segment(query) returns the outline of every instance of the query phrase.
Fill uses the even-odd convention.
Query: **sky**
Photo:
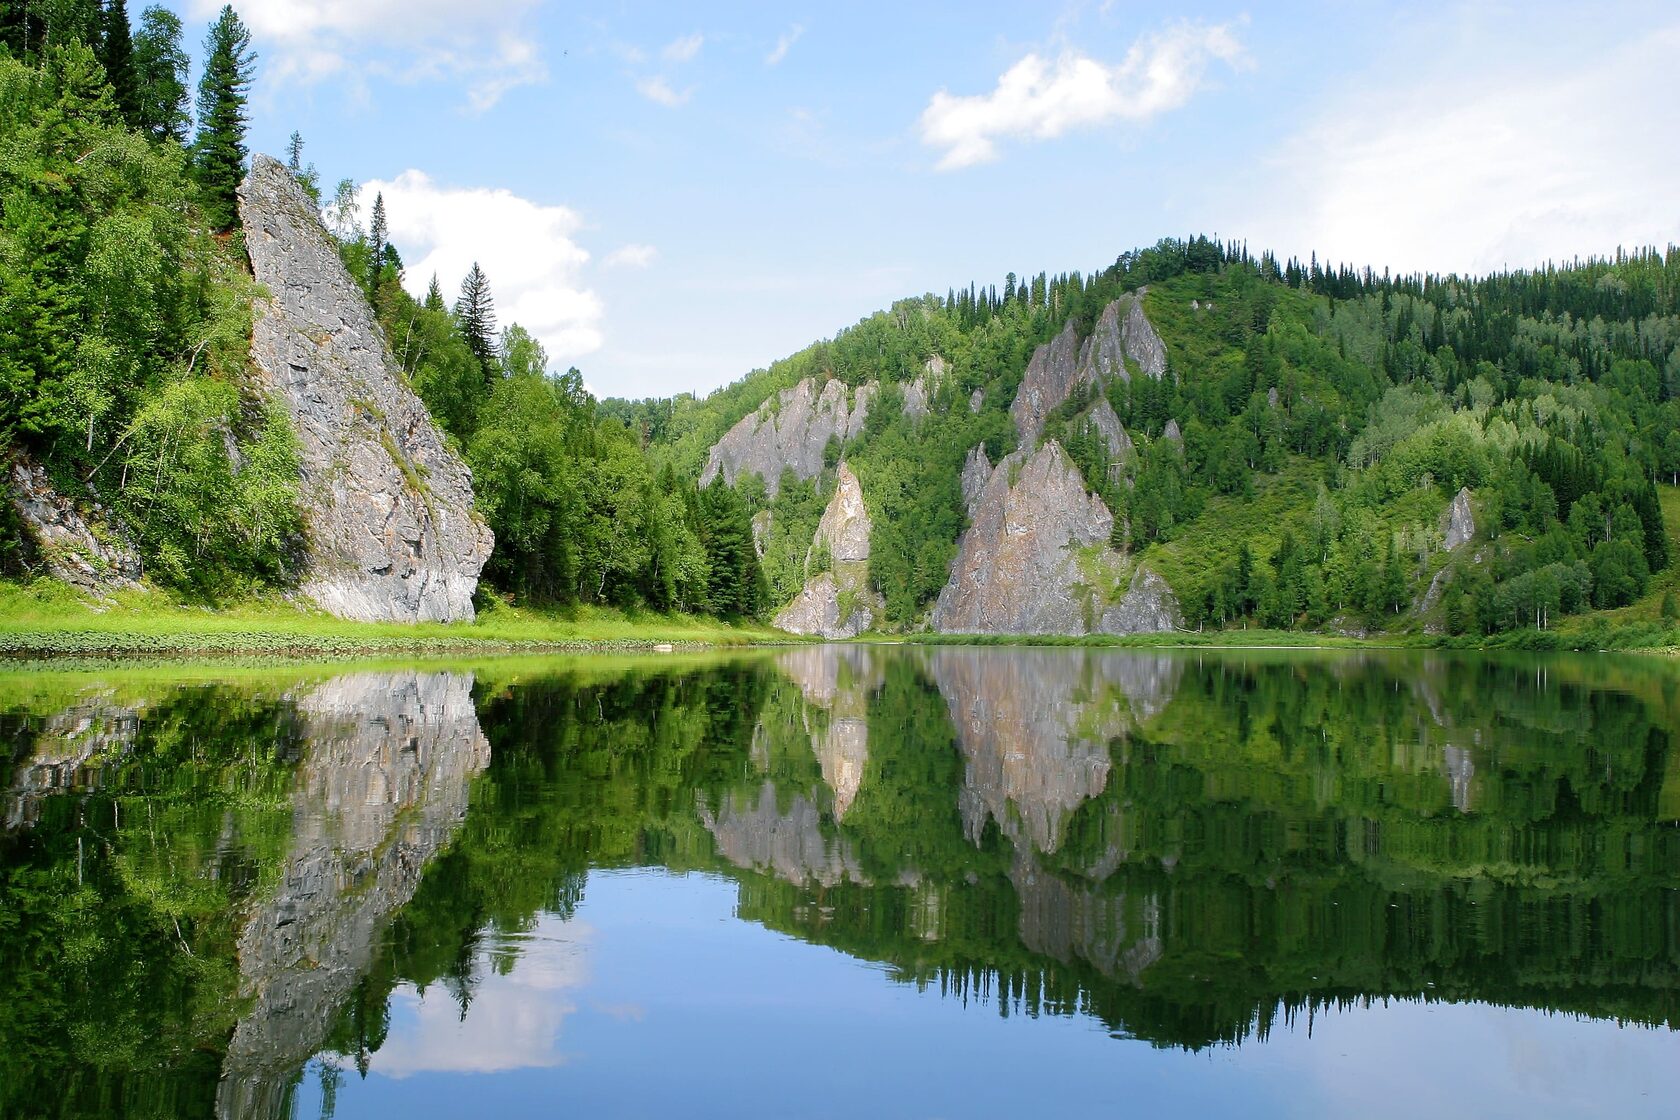
[[[1479,272],[1680,240],[1680,7],[1666,3],[1204,3],[984,3],[566,4],[525,0],[235,0],[258,54],[249,147],[282,157],[294,129],[326,184],[354,179],[365,208],[382,192],[410,289],[422,293],[434,273],[450,299],[475,260],[488,275],[502,324],[517,321],[543,341],[555,369],[576,366],[597,395],[641,397],[713,390],[905,297],[1018,275],[1100,269],[1131,248],[1198,233],[1245,240],[1252,249],[1404,271]],[[176,0],[194,55],[220,0]]]

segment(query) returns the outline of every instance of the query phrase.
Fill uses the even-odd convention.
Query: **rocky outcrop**
[[[1095,629],[1103,633],[1126,634],[1170,632],[1182,626],[1182,615],[1175,594],[1164,579],[1145,565],[1139,564],[1134,570],[1127,590],[1119,600],[1105,609]]]
[[[1163,430],[1162,439],[1182,445],[1183,439],[1179,424],[1175,419],[1168,419]]]
[[[814,535],[806,566],[814,556],[826,556],[830,567],[807,580],[799,595],[772,620],[775,627],[793,633],[815,635],[831,639],[851,638],[872,626],[880,601],[868,588],[871,523],[857,478],[846,463],[838,466],[836,487]]]
[[[419,398],[406,386],[358,285],[351,279],[309,199],[281,163],[260,154],[240,190],[240,212],[253,274],[270,295],[257,303],[250,353],[264,390],[284,404],[301,443],[303,511],[309,544],[302,591],[333,615],[360,620],[464,620],[473,617],[472,599],[479,574],[492,549],[492,534],[473,507],[470,471],[448,446]]]
[[[746,475],[759,474],[772,497],[778,492],[784,468],[801,480],[814,477],[823,470],[825,450],[831,437],[846,442],[862,430],[876,386],[872,382],[851,393],[843,382],[831,379],[820,385],[808,377],[763,405],[733,426],[710,450],[699,481],[703,487],[720,475],[731,485]]]
[[[1470,490],[1462,487],[1455,496],[1447,511],[1443,515],[1441,529],[1444,539],[1444,548],[1449,552],[1474,539],[1476,526],[1471,505]]]
[[[110,528],[97,523],[104,510],[95,504],[86,515],[74,502],[54,488],[44,468],[20,455],[9,464],[7,496],[19,518],[32,554],[31,559],[53,577],[89,593],[100,594],[139,588],[142,569],[139,555]]]
[[[1113,518],[1100,499],[1086,490],[1082,474],[1054,440],[1027,457],[1023,451],[1014,452],[988,472],[983,451],[972,451],[963,473],[964,493],[969,496],[970,525],[960,539],[950,579],[938,598],[930,621],[936,631],[968,633],[1078,634],[1095,631],[1127,633],[1171,630],[1178,617],[1176,600],[1162,579],[1142,566],[1132,571],[1129,589],[1111,603],[1104,589],[1112,579],[1126,576],[1125,561],[1107,547]]]
[[[1102,397],[1088,415],[1088,422],[1103,439],[1108,448],[1110,457],[1117,462],[1123,462],[1131,455],[1133,444],[1122,423],[1106,397]]]
[[[292,842],[276,893],[250,916],[238,945],[241,996],[251,1001],[229,1041],[217,1107],[221,1116],[270,1115],[271,1095],[289,1088],[299,1067],[320,1048],[344,1000],[373,964],[387,918],[414,895],[427,862],[449,842],[465,815],[471,781],[489,762],[490,750],[472,706],[472,676],[446,672],[362,673],[328,680],[296,702],[308,744],[295,780]]]
[[[1082,633],[1088,628],[1073,587],[1081,578],[1074,550],[1106,543],[1113,519],[1100,500],[1086,491],[1081,473],[1053,440],[1027,458],[1022,450],[1009,454],[995,467],[970,507],[971,523],[960,539],[950,581],[941,592],[932,614],[932,626],[939,631],[974,633]]]
[[[1033,442],[1042,434],[1046,418],[1082,384],[1098,395],[1106,381],[1129,381],[1134,371],[1150,377],[1162,377],[1166,368],[1166,347],[1143,311],[1144,288],[1114,300],[1102,312],[1088,337],[1080,343],[1075,324],[1071,319],[1051,342],[1035,349],[1010,410],[1024,444]]]

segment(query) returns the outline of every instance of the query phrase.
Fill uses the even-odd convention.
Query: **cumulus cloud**
[[[766,66],[775,66],[780,64],[786,57],[794,43],[801,37],[804,31],[804,26],[796,24],[780,36],[772,50],[765,57],[764,61]]]
[[[636,268],[646,268],[658,258],[658,251],[654,246],[643,244],[627,244],[609,253],[603,260],[603,264],[609,267]]]
[[[696,57],[703,46],[704,36],[698,32],[674,40],[663,48],[661,54],[664,59],[671,62],[687,62]]]
[[[636,90],[649,100],[668,108],[677,108],[686,103],[692,95],[692,89],[674,90],[662,76],[651,76],[637,81]]]
[[[358,81],[369,74],[400,82],[440,80],[461,83],[474,110],[486,110],[511,88],[546,80],[546,68],[523,22],[539,0],[326,0],[241,0],[237,11],[253,33],[267,80],[309,82],[353,73]],[[224,0],[191,0],[189,15],[202,20],[214,19]]]
[[[1397,270],[1472,271],[1525,266],[1647,243],[1663,245],[1680,237],[1675,185],[1680,179],[1680,148],[1660,138],[1646,109],[1680,103],[1680,71],[1672,63],[1680,49],[1680,25],[1674,23],[1567,66],[1536,67],[1523,60],[1474,72],[1442,60],[1442,72],[1413,75],[1403,88],[1368,88],[1365,95],[1343,103],[1284,143],[1268,170],[1216,205],[1228,227],[1239,229],[1256,246]]]
[[[1072,129],[1120,121],[1140,123],[1183,105],[1202,87],[1210,62],[1243,65],[1244,51],[1231,24],[1184,23],[1138,39],[1119,63],[1110,66],[1068,49],[1052,61],[1034,51],[1006,70],[991,93],[958,97],[942,90],[935,94],[919,119],[924,144],[944,151],[937,167],[950,171],[994,160],[999,139],[1051,140]]]
[[[566,206],[540,204],[501,189],[451,187],[439,184],[422,171],[410,169],[388,181],[371,181],[363,187],[364,205],[379,192],[384,195],[391,241],[404,253],[407,285],[417,296],[423,293],[434,273],[451,303],[462,279],[476,260],[489,278],[501,325],[518,322],[542,342],[553,364],[561,367],[602,347],[603,304],[581,277],[590,254],[573,240],[582,219]]]

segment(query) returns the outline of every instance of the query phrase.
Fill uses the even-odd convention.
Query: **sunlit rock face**
[[[1477,532],[1471,502],[1471,496],[1468,488],[1460,488],[1442,519],[1442,528],[1445,550],[1452,551],[1472,540]]]
[[[714,839],[719,856],[739,868],[771,874],[793,884],[832,886],[844,881],[864,882],[861,866],[846,841],[823,835],[821,808],[804,795],[793,795],[779,805],[776,785],[766,780],[754,794],[735,792],[725,795],[717,807],[701,805],[701,822]]]
[[[419,397],[407,386],[369,307],[308,198],[285,167],[259,154],[240,190],[240,213],[254,278],[270,295],[257,301],[250,354],[264,391],[284,405],[300,440],[302,484],[300,507],[307,524],[308,555],[302,590],[322,608],[341,617],[361,620],[444,621],[471,619],[477,578],[492,549],[492,533],[474,509],[470,470],[448,446]]]
[[[798,685],[812,710],[805,713],[805,724],[824,779],[833,794],[835,820],[843,820],[861,786],[868,759],[868,708],[871,697],[881,687],[882,669],[874,651],[862,646],[821,646],[789,651],[777,657],[777,666]]]
[[[1134,371],[1150,377],[1162,377],[1166,368],[1166,347],[1142,308],[1145,288],[1118,298],[1104,308],[1086,339],[1079,340],[1076,323],[1071,319],[1051,342],[1038,347],[1030,359],[1010,411],[1024,444],[1029,446],[1042,434],[1047,417],[1082,385],[1097,395],[1110,380],[1129,381]],[[1113,428],[1118,428],[1118,417],[1113,417]]]
[[[341,1003],[373,963],[381,932],[390,915],[413,896],[425,866],[450,841],[465,816],[471,779],[488,765],[491,750],[476,719],[470,674],[404,672],[357,674],[330,679],[296,701],[306,745],[295,779],[292,841],[277,890],[253,912],[238,943],[240,990],[252,1002],[229,1042],[218,1103],[221,1116],[281,1115],[275,1110],[292,1073],[319,1048]]]
[[[824,468],[824,454],[831,437],[844,442],[861,433],[876,386],[872,382],[852,391],[840,380],[830,379],[820,386],[809,377],[765,403],[731,428],[710,450],[699,481],[703,487],[720,475],[731,485],[747,475],[760,475],[771,497],[777,493],[784,468],[801,480],[815,477]]]
[[[812,576],[794,599],[775,618],[772,625],[787,632],[836,639],[851,638],[869,629],[882,605],[879,597],[868,588],[868,566],[872,525],[858,479],[845,462],[838,464],[836,488],[823,514],[807,555],[807,568],[815,555],[827,555],[831,569]]]

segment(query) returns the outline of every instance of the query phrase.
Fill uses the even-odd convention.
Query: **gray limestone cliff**
[[[970,496],[970,525],[961,536],[949,581],[938,597],[930,620],[935,631],[969,633],[1079,634],[1097,631],[1123,633],[1166,631],[1178,624],[1177,600],[1162,579],[1140,566],[1128,570],[1126,561],[1107,547],[1113,517],[1099,498],[1086,490],[1083,477],[1056,441],[1049,441],[1029,457],[1017,450],[988,471],[982,450],[971,453],[963,475],[964,493]],[[1125,591],[1115,594],[1120,581],[1130,577]]]
[[[844,442],[861,433],[876,386],[872,383],[850,392],[843,382],[831,379],[819,386],[810,377],[782,392],[734,425],[710,450],[700,478],[703,487],[720,475],[731,485],[746,475],[759,474],[772,497],[778,492],[783,469],[789,469],[801,480],[816,476],[824,467],[824,453],[831,437]]]
[[[838,465],[836,487],[814,535],[805,563],[808,570],[814,556],[827,557],[828,567],[809,578],[799,593],[773,620],[774,627],[793,633],[815,635],[831,639],[853,637],[869,628],[882,605],[868,587],[868,566],[872,525],[857,478],[846,463]]]
[[[21,523],[29,549],[31,566],[37,566],[50,575],[81,590],[96,594],[137,589],[142,572],[140,557],[114,528],[99,521],[104,509],[91,502],[86,510],[54,488],[44,468],[19,454],[9,465],[6,496]]]
[[[292,841],[278,887],[251,915],[238,942],[241,996],[251,1001],[229,1040],[217,1105],[221,1116],[284,1115],[277,1107],[299,1066],[320,1048],[341,1004],[372,966],[388,917],[413,896],[427,863],[448,844],[465,816],[471,780],[489,763],[490,749],[476,718],[470,673],[407,672],[346,675],[323,683],[296,701],[308,745],[294,781]]]
[[[421,401],[405,383],[361,290],[345,268],[313,205],[283,165],[259,154],[239,192],[240,212],[253,274],[270,295],[257,303],[250,355],[264,390],[284,404],[301,443],[302,487],[300,498],[309,544],[302,591],[328,612],[354,620],[469,620],[478,576],[492,549],[492,533],[474,509],[470,471],[447,444]]]

